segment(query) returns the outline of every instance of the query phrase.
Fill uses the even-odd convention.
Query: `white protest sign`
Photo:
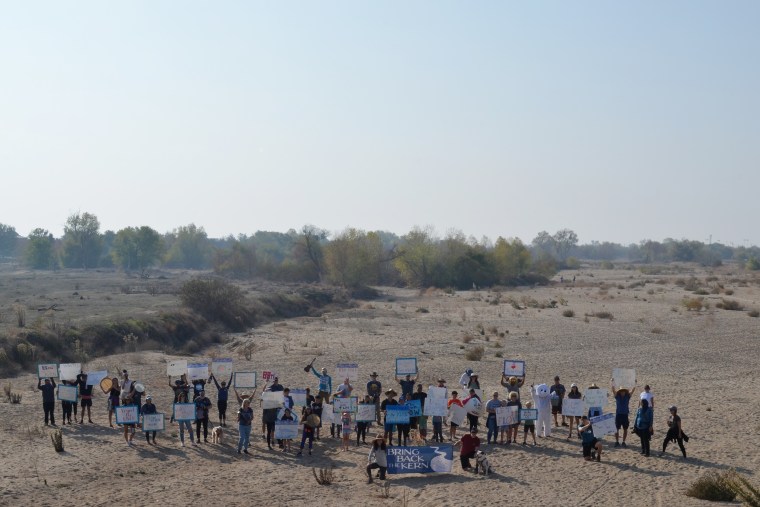
[[[606,407],[608,400],[608,389],[587,389],[584,393],[584,400],[586,408],[597,407]]]
[[[456,404],[452,404],[448,411],[448,420],[449,424],[453,424],[458,426],[461,425],[465,418],[466,414],[465,408],[460,406]]]
[[[91,386],[95,385],[99,385],[102,380],[108,376],[108,372],[109,371],[105,370],[98,371],[86,372],[87,378],[86,385]]]
[[[616,388],[626,388],[630,390],[636,386],[636,373],[635,369],[614,368],[612,373],[613,383]]]
[[[358,409],[358,397],[351,397],[347,398],[333,398],[333,407],[334,413],[341,413],[345,411],[352,413],[356,413]]]
[[[507,377],[511,376],[520,377],[525,376],[525,361],[509,359],[505,359],[503,365],[503,372]]]
[[[482,411],[482,405],[481,401],[474,397],[467,401],[464,407],[467,413],[474,415],[479,415]]]
[[[189,380],[205,380],[209,378],[208,363],[196,363],[194,364],[187,364],[187,372]]]
[[[496,415],[496,422],[498,426],[506,426],[520,423],[519,422],[519,406],[510,406],[506,407],[498,407],[495,409]]]
[[[417,358],[396,358],[396,376],[417,375],[418,371],[417,366]]]
[[[174,415],[174,419],[177,421],[194,421],[196,413],[195,408],[195,404],[191,403],[176,403],[173,405]]]
[[[300,407],[306,406],[307,399],[306,390],[304,389],[294,389],[296,388],[290,390],[290,396],[292,397],[294,406],[302,406]]]
[[[143,417],[142,427],[143,431],[165,431],[165,418],[163,413],[156,413],[154,414],[143,414],[142,419]]]
[[[323,404],[323,408],[321,417],[321,421],[322,425],[331,424],[335,423],[335,416],[333,412],[333,407],[329,404]]]
[[[58,377],[62,380],[76,380],[77,375],[81,372],[81,363],[68,363],[66,364],[59,364],[59,373]]]
[[[336,378],[342,381],[346,378],[353,382],[358,380],[358,364],[354,363],[340,363],[336,365]]]
[[[596,438],[600,438],[607,435],[616,433],[615,418],[615,414],[609,413],[597,417],[593,417],[589,419],[592,424],[593,433]]]
[[[428,398],[437,398],[448,399],[448,392],[447,388],[443,387],[429,386],[428,391]]]
[[[179,376],[184,375],[187,371],[188,365],[186,360],[172,360],[167,362],[167,376]]]
[[[534,421],[538,419],[538,409],[520,409],[519,414],[520,421]]]
[[[266,391],[262,393],[262,408],[264,409],[279,408],[283,406],[284,402],[284,395],[282,391],[270,392],[272,391]]]
[[[58,363],[49,363],[47,364],[38,364],[38,378],[54,378],[58,377]]]
[[[428,396],[425,403],[423,410],[424,415],[429,416],[438,416],[445,417],[448,415],[447,400],[446,398],[438,397],[432,397]]]
[[[296,421],[277,421],[275,424],[275,439],[282,439],[286,440],[298,438],[299,423]]]
[[[230,358],[217,358],[212,361],[211,371],[215,378],[222,377],[228,377],[232,374],[233,370],[233,360]]]
[[[134,424],[138,423],[139,419],[138,408],[136,405],[129,405],[125,406],[121,406],[115,407],[116,421],[117,424]]]
[[[586,410],[585,403],[583,399],[574,399],[564,398],[562,406],[562,416],[570,416],[579,417],[583,416]]]
[[[235,388],[256,388],[256,372],[235,372],[233,382]]]
[[[73,386],[58,384],[58,400],[72,402],[76,403],[78,399],[78,386]]]
[[[357,410],[356,421],[359,422],[376,421],[376,408],[374,404],[358,404]]]

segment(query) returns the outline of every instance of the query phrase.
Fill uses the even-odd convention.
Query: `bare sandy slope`
[[[380,487],[367,485],[363,473],[367,450],[364,446],[340,453],[336,440],[321,439],[312,458],[268,451],[260,438],[260,412],[255,415],[253,457],[240,458],[235,451],[237,429],[230,427],[224,445],[179,448],[174,425],[159,437],[159,448],[149,447],[138,433],[135,449],[126,447],[120,431],[108,428],[105,395],[96,395],[93,425],[64,426],[65,454],[55,454],[43,425],[41,403],[33,375],[1,381],[24,393],[22,405],[1,404],[0,504],[45,506],[75,501],[84,504],[190,505],[201,502],[213,505],[296,504],[299,500],[324,505],[399,505],[406,494],[408,505],[478,505],[516,502],[528,505],[692,505],[707,504],[682,495],[688,484],[705,472],[735,467],[760,483],[758,344],[760,319],[748,317],[747,312],[715,309],[722,297],[739,301],[748,309],[760,309],[758,282],[743,274],[714,273],[735,294],[706,296],[712,307],[700,313],[686,311],[680,301],[689,294],[672,282],[687,275],[645,276],[633,271],[584,271],[575,283],[502,292],[498,304],[490,304],[499,294],[486,291],[461,292],[451,296],[435,290],[420,296],[417,291],[386,289],[384,299],[320,318],[293,320],[264,327],[235,338],[237,345],[253,340],[259,347],[250,364],[229,348],[208,352],[208,356],[235,356],[236,369],[277,370],[285,386],[316,388],[316,379],[302,369],[312,358],[332,371],[338,361],[358,361],[363,379],[376,369],[386,386],[392,379],[395,356],[418,356],[425,385],[443,375],[451,388],[467,365],[479,372],[487,394],[497,388],[502,360],[496,354],[528,361],[528,383],[550,382],[557,373],[568,388],[573,381],[586,388],[592,381],[608,387],[612,367],[636,368],[640,384],[651,384],[656,401],[654,457],[641,458],[636,437],[631,435],[629,449],[613,449],[611,436],[605,439],[606,452],[601,463],[584,463],[577,440],[566,440],[565,428],[540,442],[540,447],[502,446],[487,449],[497,473],[486,479],[461,471],[457,460],[453,473],[435,476],[409,475],[391,476],[390,499],[382,498]],[[93,361],[90,368],[128,368],[153,394],[160,411],[171,412],[171,396],[165,377],[165,356],[156,352],[114,356]],[[666,406],[678,404],[685,431],[692,437],[687,462],[672,447],[664,458],[657,457],[665,429]],[[335,466],[336,482],[331,486],[318,486],[312,476],[313,467]],[[508,297],[519,303],[558,301],[557,308],[515,309]],[[486,350],[481,362],[465,360],[464,351],[479,344]],[[611,312],[614,320],[583,316],[602,311]],[[633,282],[649,280],[643,287],[628,288]],[[467,332],[476,338],[469,344],[461,340]],[[561,316],[568,308],[576,312],[574,317]]]

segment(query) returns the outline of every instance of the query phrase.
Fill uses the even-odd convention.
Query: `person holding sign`
[[[372,372],[371,376],[370,374],[371,379],[366,385],[367,393],[371,398],[376,407],[376,419],[378,424],[380,424],[380,412],[379,408],[380,400],[380,395],[382,392],[382,386],[381,382],[377,380],[378,376],[377,372]]]
[[[295,418],[289,408],[285,408],[284,413],[280,421],[294,421]],[[282,448],[283,452],[289,452],[291,449],[291,445],[292,439],[282,439]]]
[[[554,384],[550,386],[551,401],[553,418],[555,427],[559,427],[558,419],[557,415],[562,413],[562,402],[565,396],[566,392],[565,386],[560,383],[560,376],[554,376]],[[568,426],[565,416],[563,414],[561,426]]]
[[[345,451],[349,451],[350,437],[352,432],[351,417],[350,413],[348,411],[344,411],[341,415],[342,442],[341,446],[341,450]]]
[[[56,426],[54,413],[55,405],[55,392],[56,384],[53,377],[44,379],[44,386],[42,383],[42,379],[38,377],[38,390],[42,391],[42,397],[44,416],[44,422],[47,427],[49,421],[52,426]]]
[[[517,421],[518,422],[508,425],[507,432],[507,440],[505,444],[516,443],[516,437],[518,432],[519,426],[519,417]],[[510,392],[508,396],[509,396],[509,400],[506,404],[506,407],[517,407],[517,412],[519,415],[519,411],[522,407],[522,404],[516,392]],[[503,440],[503,434],[502,437]]]
[[[370,424],[370,421],[357,421],[357,430],[356,443],[358,447],[360,445],[360,441],[366,445],[366,438],[367,430]],[[374,405],[374,401],[369,393],[360,403],[362,405]]]
[[[631,398],[635,392],[635,387],[630,391],[626,388],[622,388],[616,389],[616,387],[613,378],[611,386],[614,394],[616,405],[616,417],[615,422],[617,430],[615,434],[615,448],[620,446],[619,434],[621,427],[623,430],[622,447],[627,447],[626,443],[626,439],[629,426],[629,415],[630,411],[629,406]]]
[[[93,385],[87,385],[87,375],[82,372],[77,375],[75,383],[79,388],[79,392],[81,399],[82,414],[79,423],[83,424],[86,409],[89,423],[93,423],[91,417],[92,393]]]
[[[634,431],[639,437],[641,441],[642,455],[649,457],[650,455],[650,444],[653,431],[653,414],[652,410],[649,406],[647,400],[641,400],[641,406],[637,411],[636,417],[634,423]]]
[[[250,439],[250,435],[252,427],[252,423],[254,415],[253,410],[250,406],[251,401],[249,397],[242,401],[242,405],[238,412],[237,420],[239,424],[239,440],[237,449],[237,453],[240,454],[242,449],[245,454],[249,454],[248,450]]]
[[[503,372],[502,377],[500,382],[502,386],[506,388],[508,396],[512,392],[516,392],[519,399],[520,395],[520,388],[524,385],[525,379],[524,375],[520,377],[514,376],[507,377]]]
[[[573,433],[573,429],[575,429],[578,437],[580,440],[581,436],[577,429],[580,423],[580,416],[567,416],[569,420],[569,433],[567,439],[572,438]],[[580,392],[576,383],[572,383],[570,390],[567,394],[568,399],[578,400],[582,399],[582,393]]]
[[[76,421],[77,413],[77,403],[65,400],[61,400],[61,404],[63,419],[63,424],[64,426],[68,420],[69,425],[73,424],[71,418],[73,410],[74,418]],[[69,381],[63,380],[60,382],[64,385],[71,385]]]
[[[209,380],[213,380],[214,383],[218,391],[217,402],[220,425],[226,427],[226,414],[228,401],[229,387],[231,384],[234,373],[231,372],[229,382],[222,381],[220,385],[214,375],[211,375]]]
[[[300,421],[303,426],[302,439],[300,445],[300,449],[296,456],[302,456],[303,451],[307,438],[309,441],[309,455],[312,454],[313,443],[316,429],[317,430],[320,423],[320,417],[314,414],[313,413],[311,407],[307,407]],[[321,403],[321,398],[317,398],[317,400]]]
[[[385,417],[384,432],[383,439],[388,441],[388,445],[392,445],[392,439],[393,435],[394,425],[387,422],[387,410],[386,410],[388,406],[395,406],[399,404],[397,400],[393,399],[397,396],[397,394],[394,389],[390,389],[385,392],[386,398],[381,404],[381,411],[385,413]]]
[[[524,437],[522,445],[524,446],[527,445],[527,436],[529,432],[532,434],[533,442],[533,446],[537,446],[535,426],[535,420],[531,419],[526,419],[524,422]],[[527,401],[525,405],[527,409],[533,409],[533,401]]]
[[[470,412],[467,413],[467,417],[470,429],[478,427],[479,421],[479,413],[482,401],[476,393],[475,388],[469,388],[469,396],[463,400],[463,406],[467,406],[467,405],[471,400],[475,400],[471,404],[472,407],[477,407],[477,409],[473,408]],[[477,381],[477,375],[472,375],[472,377]]]
[[[486,426],[488,431],[487,436],[487,444],[491,444],[492,436],[494,443],[497,443],[499,429],[496,420],[496,408],[501,407],[501,402],[499,399],[499,392],[494,391],[491,399],[486,404],[486,409],[487,417]]]
[[[413,394],[414,390],[414,386],[416,382],[418,377],[413,378],[408,373],[403,380],[396,377],[397,382],[400,384],[402,392],[401,395],[410,399]]]
[[[113,429],[113,415],[116,409],[119,405],[120,395],[121,390],[120,390],[118,378],[113,377],[111,387],[108,392],[108,408],[109,426]]]
[[[584,460],[589,461],[593,460],[595,458],[598,463],[600,461],[602,453],[602,442],[594,436],[592,426],[588,416],[584,415],[581,419],[581,423],[578,428],[578,430],[581,435],[583,454]]]
[[[185,446],[184,441],[184,434],[186,429],[188,433],[191,442],[194,446],[198,444],[195,441],[191,421],[192,420],[178,420],[179,430],[179,436],[181,444],[181,448]],[[177,399],[176,403],[180,404],[184,404],[188,403],[189,389],[185,391],[180,391]]]
[[[147,395],[145,400],[145,404],[142,406],[141,413],[145,415],[156,414],[157,412],[156,406],[152,402],[152,395]],[[146,440],[149,445],[151,444],[150,435],[151,431],[144,431]],[[156,445],[156,435],[157,431],[153,430],[152,433],[153,441],[153,445]]]
[[[447,406],[449,409],[452,405],[456,405],[460,407],[464,406],[462,402],[458,397],[458,391],[452,391],[452,398],[448,401]],[[457,439],[456,435],[458,424],[454,423],[455,422],[450,422],[450,431],[449,440],[451,441]]]
[[[421,412],[419,416],[412,418],[411,423],[411,429],[418,429],[419,435],[426,443],[427,439],[427,416],[424,415],[425,400],[427,399],[427,394],[423,390],[423,385],[418,382],[415,393],[412,396],[412,400],[420,400],[420,408]]]
[[[196,439],[200,444],[201,425],[203,428],[204,438],[204,442],[208,444],[208,433],[209,411],[212,405],[210,399],[205,395],[205,391],[200,391],[199,395],[193,400],[196,408]]]

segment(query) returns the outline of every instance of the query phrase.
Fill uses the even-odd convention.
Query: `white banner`
[[[483,404],[479,400],[475,398],[471,398],[465,405],[465,409],[467,413],[478,416],[482,413]]]
[[[519,423],[519,406],[510,406],[506,407],[498,407],[495,409],[496,415],[496,422],[497,426],[504,426],[511,425]]]
[[[635,369],[614,368],[612,374],[613,379],[613,383],[616,388],[626,388],[632,390],[636,385],[636,373]]]
[[[99,385],[102,379],[108,377],[108,372],[109,371],[105,370],[98,371],[86,372],[87,378],[86,385],[90,386]]]
[[[465,418],[466,414],[466,410],[462,407],[456,404],[452,404],[448,411],[448,420],[449,424],[461,425]]]
[[[431,387],[428,392],[428,396],[425,402],[423,410],[424,415],[429,416],[439,416],[444,417],[448,416],[447,399],[445,394],[446,388],[437,388]],[[435,395],[431,394],[433,389],[443,389],[443,395],[441,395],[440,391],[436,391]]]
[[[520,377],[525,376],[525,362],[521,360],[505,359],[503,365],[503,372],[507,377],[511,376]]]
[[[282,439],[286,440],[291,439],[295,439],[298,437],[299,425],[298,421],[277,421],[275,424],[275,439]]]
[[[321,418],[321,422],[323,426],[329,424],[333,424],[336,418],[333,412],[333,407],[329,404],[323,404],[323,408]],[[338,420],[339,422],[339,417]]]
[[[156,413],[154,414],[143,414],[142,419],[143,417],[142,427],[143,431],[165,431],[165,417],[163,413]]]
[[[233,380],[233,384],[235,388],[256,388],[256,372],[235,372]]]
[[[306,406],[307,399],[306,390],[304,389],[290,389],[290,395],[293,400],[294,406],[298,406],[302,407]]]
[[[58,363],[49,363],[47,364],[38,364],[38,378],[54,378],[58,377]]]
[[[66,364],[59,364],[59,373],[58,377],[62,380],[76,380],[77,375],[81,372],[82,368],[80,363],[70,363]]]
[[[418,371],[417,366],[417,358],[396,358],[396,376],[417,375]]]
[[[374,404],[359,404],[357,408],[357,412],[356,419],[357,422],[361,422],[376,421],[376,408]]]
[[[187,360],[172,360],[167,362],[167,376],[179,376],[184,375],[187,371],[188,367]]]
[[[347,398],[333,398],[333,407],[334,413],[338,414],[347,411],[352,414],[357,412],[358,408],[358,397],[351,397]]]
[[[272,391],[266,391],[262,393],[262,408],[264,409],[279,408],[283,406],[284,402],[284,395],[282,391],[270,392]]]
[[[78,387],[74,386],[58,384],[58,399],[63,401],[67,401],[76,403],[78,399]]]
[[[138,407],[135,405],[128,405],[126,406],[121,406],[115,407],[116,421],[117,424],[137,424],[139,420]]]
[[[448,399],[448,391],[446,387],[441,387],[429,386],[428,391],[428,399],[433,398],[437,398]]]
[[[586,408],[597,407],[606,407],[608,400],[608,389],[587,389],[584,393],[584,400]]]
[[[195,364],[188,364],[187,369],[188,377],[190,381],[204,379],[202,380],[207,380],[209,376],[208,364],[199,363]]]
[[[194,421],[196,413],[195,410],[195,403],[176,403],[173,405],[174,415],[174,419],[177,421]]]
[[[607,414],[604,414],[600,416],[590,418],[590,422],[592,423],[592,427],[593,433],[596,438],[600,438],[607,435],[616,433],[615,418],[615,414],[611,413]]]
[[[217,358],[212,361],[211,371],[215,378],[219,381],[223,380],[222,376],[223,377],[229,378],[233,371],[233,360],[230,358]]]
[[[353,382],[358,380],[358,364],[354,363],[339,363],[336,367],[336,378],[342,382],[343,382],[345,378],[349,378]]]
[[[562,406],[562,416],[569,416],[580,417],[584,415],[586,411],[584,400],[580,398],[576,399],[564,398]]]

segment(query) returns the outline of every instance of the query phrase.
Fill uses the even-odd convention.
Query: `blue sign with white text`
[[[452,471],[453,457],[453,445],[442,445],[440,446],[410,447],[401,447],[395,446],[387,448],[387,453],[388,473],[392,474],[415,473],[449,473]]]

